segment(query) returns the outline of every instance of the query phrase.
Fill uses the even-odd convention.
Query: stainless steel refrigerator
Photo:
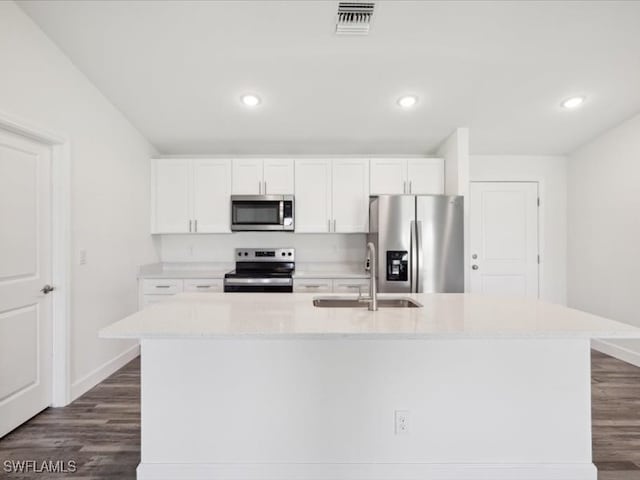
[[[431,195],[380,195],[370,197],[370,222],[368,240],[374,243],[376,247],[378,274],[378,292],[427,293],[457,293],[464,292],[464,247],[463,196]]]

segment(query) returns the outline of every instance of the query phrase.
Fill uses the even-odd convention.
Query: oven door
[[[284,230],[284,200],[282,195],[231,195],[231,231],[253,231]]]

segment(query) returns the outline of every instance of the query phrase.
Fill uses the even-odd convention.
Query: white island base
[[[138,479],[301,480],[520,480],[597,480],[591,456],[590,355],[589,340],[545,339],[391,340],[339,339],[151,339],[142,341],[142,461],[138,469]],[[406,412],[408,419],[406,433],[396,433],[395,411]]]

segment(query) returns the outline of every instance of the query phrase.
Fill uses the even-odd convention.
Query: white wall
[[[539,234],[541,258],[540,275],[540,299],[554,303],[566,304],[566,273],[567,251],[566,229],[567,215],[566,193],[567,175],[567,162],[565,157],[547,156],[499,155],[472,155],[470,161],[470,181],[538,181],[541,201]]]
[[[43,128],[69,140],[71,157],[71,239],[74,256],[71,274],[71,363],[72,393],[77,394],[101,379],[107,369],[99,369],[135,345],[130,342],[97,339],[97,333],[100,328],[136,310],[136,265],[153,261],[157,258],[148,230],[149,186],[148,158],[157,152],[44,34],[13,2],[0,2],[0,113]],[[87,249],[87,264],[80,266],[76,260],[78,249]]]
[[[619,126],[607,132],[571,154],[569,158],[568,209],[569,213],[568,234],[568,300],[570,306],[613,319],[640,326],[640,114]],[[623,341],[614,343],[631,351],[635,356],[634,363],[640,363],[640,341]]]
[[[469,128],[457,128],[440,146],[437,152],[438,156],[443,158],[445,163],[445,193],[448,195],[467,195],[469,178]]]
[[[296,248],[296,262],[363,262],[364,266],[366,239],[366,234],[301,234],[270,232],[238,232],[231,234],[192,235],[162,235],[160,240],[161,244],[161,259],[165,262],[193,262],[197,261],[214,262],[234,262],[234,248],[279,247],[287,248],[292,247]]]

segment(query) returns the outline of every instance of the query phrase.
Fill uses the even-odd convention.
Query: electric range
[[[224,276],[224,292],[293,292],[293,273],[295,269],[295,250],[291,248],[259,249],[235,249],[235,269]]]

